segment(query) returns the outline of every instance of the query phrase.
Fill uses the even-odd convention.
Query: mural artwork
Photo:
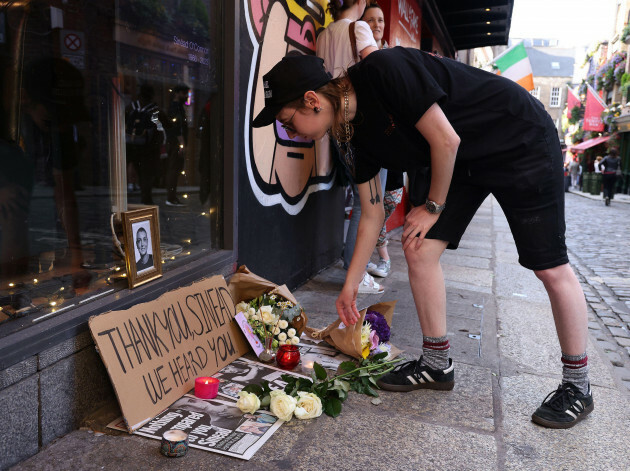
[[[314,54],[316,49],[315,43],[317,34],[333,20],[325,11],[328,2],[324,0],[244,0],[249,34],[254,47],[249,80],[245,121],[245,156],[249,181],[258,200],[263,206],[281,205],[287,213],[294,215],[301,211],[310,193],[330,189],[333,183],[333,168],[331,164],[328,136],[317,142],[300,138],[290,139],[279,123],[262,128],[251,128],[251,121],[264,107],[262,77],[286,54]]]

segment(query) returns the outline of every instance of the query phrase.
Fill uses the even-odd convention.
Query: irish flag
[[[531,65],[523,43],[519,43],[501,54],[494,61],[494,67],[499,70],[496,73],[512,80],[518,83],[528,91],[534,90],[533,75]]]

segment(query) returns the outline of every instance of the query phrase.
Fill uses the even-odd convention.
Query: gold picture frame
[[[129,288],[131,289],[162,276],[162,261],[160,245],[159,214],[157,205],[128,211],[122,213],[123,233],[125,248],[125,259]]]

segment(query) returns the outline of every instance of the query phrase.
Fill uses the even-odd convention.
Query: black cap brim
[[[276,115],[280,112],[284,105],[269,105],[264,107],[262,111],[258,114],[254,120],[253,119],[252,126],[255,128],[263,127],[272,124],[275,120]]]

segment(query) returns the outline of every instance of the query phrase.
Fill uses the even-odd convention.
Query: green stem
[[[334,380],[347,376],[358,371],[364,370],[369,371],[375,369],[381,368],[384,366],[400,362],[402,359],[395,359],[388,362],[365,366],[356,368],[348,372],[332,377],[324,382],[334,382]],[[392,368],[386,371],[391,371]]]

